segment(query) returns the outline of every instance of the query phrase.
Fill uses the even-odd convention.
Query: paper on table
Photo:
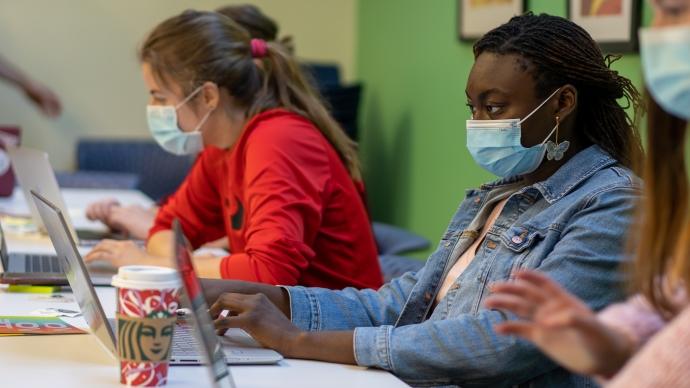
[[[69,324],[58,317],[44,317],[22,316],[0,316],[0,335],[51,335],[60,334],[85,334],[87,332]]]

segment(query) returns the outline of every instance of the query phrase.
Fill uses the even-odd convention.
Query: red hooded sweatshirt
[[[360,288],[378,288],[383,282],[377,256],[377,250],[364,200],[364,185],[353,181],[337,152],[313,123],[300,115],[281,109],[274,109],[261,113],[250,120],[235,145],[227,151],[210,146],[205,149],[180,187],[160,209],[149,235],[171,229],[172,219],[178,218],[185,234],[195,248],[225,236],[229,239],[231,254],[221,261],[221,276],[226,279],[237,279],[280,285],[301,285],[339,289],[349,286]]]

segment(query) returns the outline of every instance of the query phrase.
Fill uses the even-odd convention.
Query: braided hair
[[[501,55],[516,54],[524,58],[522,69],[530,71],[535,81],[537,97],[545,98],[554,90],[566,84],[572,84],[578,91],[578,108],[575,123],[578,139],[585,144],[597,144],[623,165],[634,170],[638,169],[643,152],[637,126],[643,107],[639,93],[630,80],[620,75],[609,67],[621,56],[604,55],[592,38],[583,28],[564,18],[545,14],[535,15],[530,12],[513,18],[508,22],[490,31],[473,45],[475,59],[484,52],[488,52]],[[617,101],[622,98],[626,100],[626,106],[621,106]],[[632,117],[624,110],[632,106],[633,110]]]

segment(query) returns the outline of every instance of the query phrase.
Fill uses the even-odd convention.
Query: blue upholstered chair
[[[194,161],[194,156],[177,156],[164,151],[154,140],[116,139],[81,139],[77,146],[77,162],[79,173],[103,174],[108,173],[120,173],[135,174],[138,178],[137,188],[156,201],[163,199],[174,192],[186,176]]]

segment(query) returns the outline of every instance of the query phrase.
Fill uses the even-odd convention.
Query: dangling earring
[[[556,116],[556,139],[555,143],[550,140],[546,143],[547,155],[547,160],[554,160],[558,161],[562,159],[565,153],[568,149],[570,145],[570,142],[566,140],[561,143],[558,142],[559,134],[559,116]]]

